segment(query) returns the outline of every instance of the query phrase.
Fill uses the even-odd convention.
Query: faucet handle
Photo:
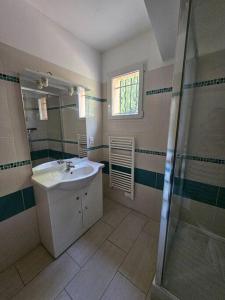
[[[66,166],[73,168],[74,166],[72,161],[66,161]]]
[[[57,160],[58,165],[59,164],[63,164],[64,162],[64,160],[60,159],[61,160]]]

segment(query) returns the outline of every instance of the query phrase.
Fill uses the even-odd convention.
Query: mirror
[[[30,149],[32,164],[33,167],[49,161],[77,157],[81,158],[87,156],[87,138],[86,134],[85,101],[85,88],[81,87],[77,87],[70,83],[50,75],[31,71],[25,71],[20,78],[21,88],[23,103],[27,134]]]

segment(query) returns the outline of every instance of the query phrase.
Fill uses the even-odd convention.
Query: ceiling
[[[30,4],[59,25],[70,32],[76,37],[98,50],[102,52],[118,45],[125,41],[130,39],[143,32],[149,30],[150,26],[150,21],[145,7],[144,0],[68,0],[64,1],[60,0],[27,0]]]

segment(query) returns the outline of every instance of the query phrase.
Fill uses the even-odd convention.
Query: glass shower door
[[[225,0],[183,0],[181,4],[179,31],[174,78],[170,125],[162,209],[160,236],[156,283],[172,294],[182,300],[225,299],[225,38]]]

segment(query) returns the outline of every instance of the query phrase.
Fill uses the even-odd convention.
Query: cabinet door
[[[91,226],[98,220],[102,217],[103,213],[103,205],[102,192],[102,188],[101,173],[94,178],[94,179],[88,187],[83,190],[82,199],[83,219],[83,223],[85,228],[89,228]]]
[[[52,226],[54,239],[55,251],[60,254],[63,251],[72,243],[79,237],[82,231],[82,211],[81,198],[81,194],[77,193],[65,192],[62,193],[60,190],[59,197],[56,192],[54,199],[52,199],[51,212]]]

